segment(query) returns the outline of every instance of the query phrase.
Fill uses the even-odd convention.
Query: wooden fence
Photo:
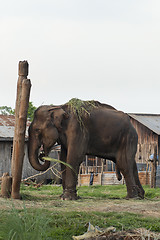
[[[114,172],[102,172],[104,173],[100,173],[94,174],[93,181],[93,185],[115,185],[124,184],[125,182],[123,177],[121,181],[119,181],[117,180],[116,173]],[[78,177],[78,186],[89,186],[90,184],[90,178],[91,174],[79,174]],[[139,178],[142,185],[149,185],[151,180],[151,176],[150,172],[142,171],[140,172],[139,173]]]

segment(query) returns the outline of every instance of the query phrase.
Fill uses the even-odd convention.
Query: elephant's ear
[[[49,108],[49,112],[51,112],[51,118],[53,122],[53,123],[59,131],[60,130],[62,129],[62,124],[63,120],[68,118],[69,117],[68,115],[62,108],[58,107],[54,107],[50,109]]]

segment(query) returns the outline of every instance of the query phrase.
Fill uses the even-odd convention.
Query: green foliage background
[[[5,106],[1,106],[0,109],[0,113],[3,115],[14,115],[15,113],[15,109],[10,108],[12,107]],[[28,112],[27,116],[28,120],[32,121],[33,120],[34,112],[36,109],[36,108],[33,104],[32,102],[29,102]]]

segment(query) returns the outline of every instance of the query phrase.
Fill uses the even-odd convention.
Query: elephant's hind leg
[[[127,191],[127,198],[137,198],[139,195],[139,189],[136,183],[135,178],[133,172],[133,159],[130,154],[127,154],[123,152],[122,153],[121,152],[117,158],[117,166],[123,175],[126,183]]]
[[[136,184],[138,188],[138,196],[143,199],[144,197],[145,192],[141,184],[139,179],[137,167],[136,163],[135,161],[133,168],[133,172]]]

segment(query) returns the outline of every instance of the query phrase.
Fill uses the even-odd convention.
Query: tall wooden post
[[[86,154],[86,169],[85,174],[88,174],[88,156]]]
[[[11,194],[12,198],[16,199],[20,199],[20,186],[22,174],[23,161],[24,155],[25,131],[26,133],[27,112],[28,112],[29,100],[30,93],[31,83],[29,79],[27,79],[28,71],[28,62],[26,61],[20,61],[19,64],[19,75],[17,85],[17,95],[16,99],[15,116],[15,128],[13,144],[12,166],[12,190]]]
[[[98,172],[98,158],[97,157],[95,158],[96,162],[96,175]]]
[[[104,166],[104,161],[105,160],[101,159],[101,167],[100,180],[100,185],[102,185],[103,181],[102,183],[103,178]]]
[[[151,173],[151,188],[155,188],[156,186],[156,176],[157,162],[157,145],[155,145],[154,150],[154,156],[152,161],[151,162],[152,166]]]

